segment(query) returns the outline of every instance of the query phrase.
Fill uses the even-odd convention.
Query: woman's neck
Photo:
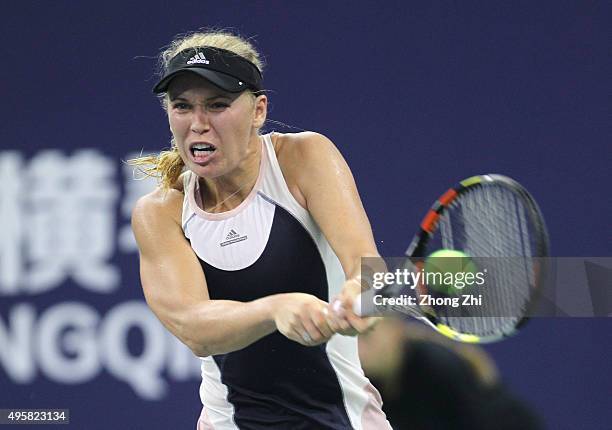
[[[256,143],[250,146],[249,151],[239,167],[227,174],[218,178],[210,179],[199,178],[203,206],[203,210],[214,213],[232,210],[245,200],[251,192],[256,182],[259,175],[262,153],[261,137],[257,136]]]

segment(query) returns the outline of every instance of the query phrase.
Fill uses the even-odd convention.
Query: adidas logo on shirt
[[[233,229],[232,228],[226,237],[226,240],[230,240],[234,238],[239,236],[239,234]]]
[[[207,60],[203,53],[199,52],[194,56],[190,58],[187,62],[188,65],[199,63],[202,64],[209,64],[210,62],[211,61]]]
[[[220,246],[223,247],[229,245],[246,240],[247,240],[248,236],[242,236],[237,232],[233,229],[231,229],[225,238],[225,241],[220,243]]]

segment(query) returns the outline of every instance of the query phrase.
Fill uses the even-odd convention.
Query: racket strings
[[[533,230],[523,199],[510,189],[495,185],[476,187],[464,193],[441,214],[437,231],[430,243],[430,249],[435,250],[437,241],[439,248],[459,249],[471,256],[479,271],[486,271],[484,286],[476,291],[468,291],[472,295],[482,294],[482,301],[480,305],[455,307],[447,306],[436,307],[436,313],[439,321],[458,331],[482,336],[497,335],[501,332],[513,330],[518,320],[525,314],[535,279],[532,257],[534,255]]]

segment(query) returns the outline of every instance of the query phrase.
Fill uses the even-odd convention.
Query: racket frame
[[[527,215],[535,227],[535,240],[536,246],[533,257],[542,257],[540,260],[541,266],[537,272],[536,285],[542,285],[546,281],[547,267],[547,259],[549,252],[549,241],[546,226],[540,210],[536,202],[526,189],[514,180],[506,176],[497,174],[474,175],[461,181],[453,187],[450,188],[435,201],[423,219],[418,230],[405,253],[412,261],[417,260],[424,261],[428,254],[427,245],[436,232],[439,219],[445,211],[457,198],[475,188],[494,184],[508,189],[523,199],[527,211]],[[409,314],[413,317],[420,320],[445,336],[460,342],[471,343],[489,343],[499,341],[513,335],[529,320],[529,316],[537,304],[541,288],[535,288],[526,305],[526,311],[512,329],[496,335],[483,336],[461,333],[440,322],[435,315],[410,308]]]

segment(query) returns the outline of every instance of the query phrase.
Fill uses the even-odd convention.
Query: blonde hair
[[[251,43],[246,39],[230,31],[209,29],[177,36],[159,55],[158,59],[159,77],[163,76],[168,67],[170,60],[181,51],[190,48],[207,46],[225,49],[243,57],[252,62],[262,72],[264,65],[260,55]],[[128,164],[139,167],[145,176],[156,177],[164,190],[171,188],[177,181],[184,170],[184,163],[178,151],[174,139],[172,139],[170,149],[161,151],[158,155],[145,156],[128,160]],[[167,110],[168,101],[167,94],[160,94],[160,99],[163,109]]]

